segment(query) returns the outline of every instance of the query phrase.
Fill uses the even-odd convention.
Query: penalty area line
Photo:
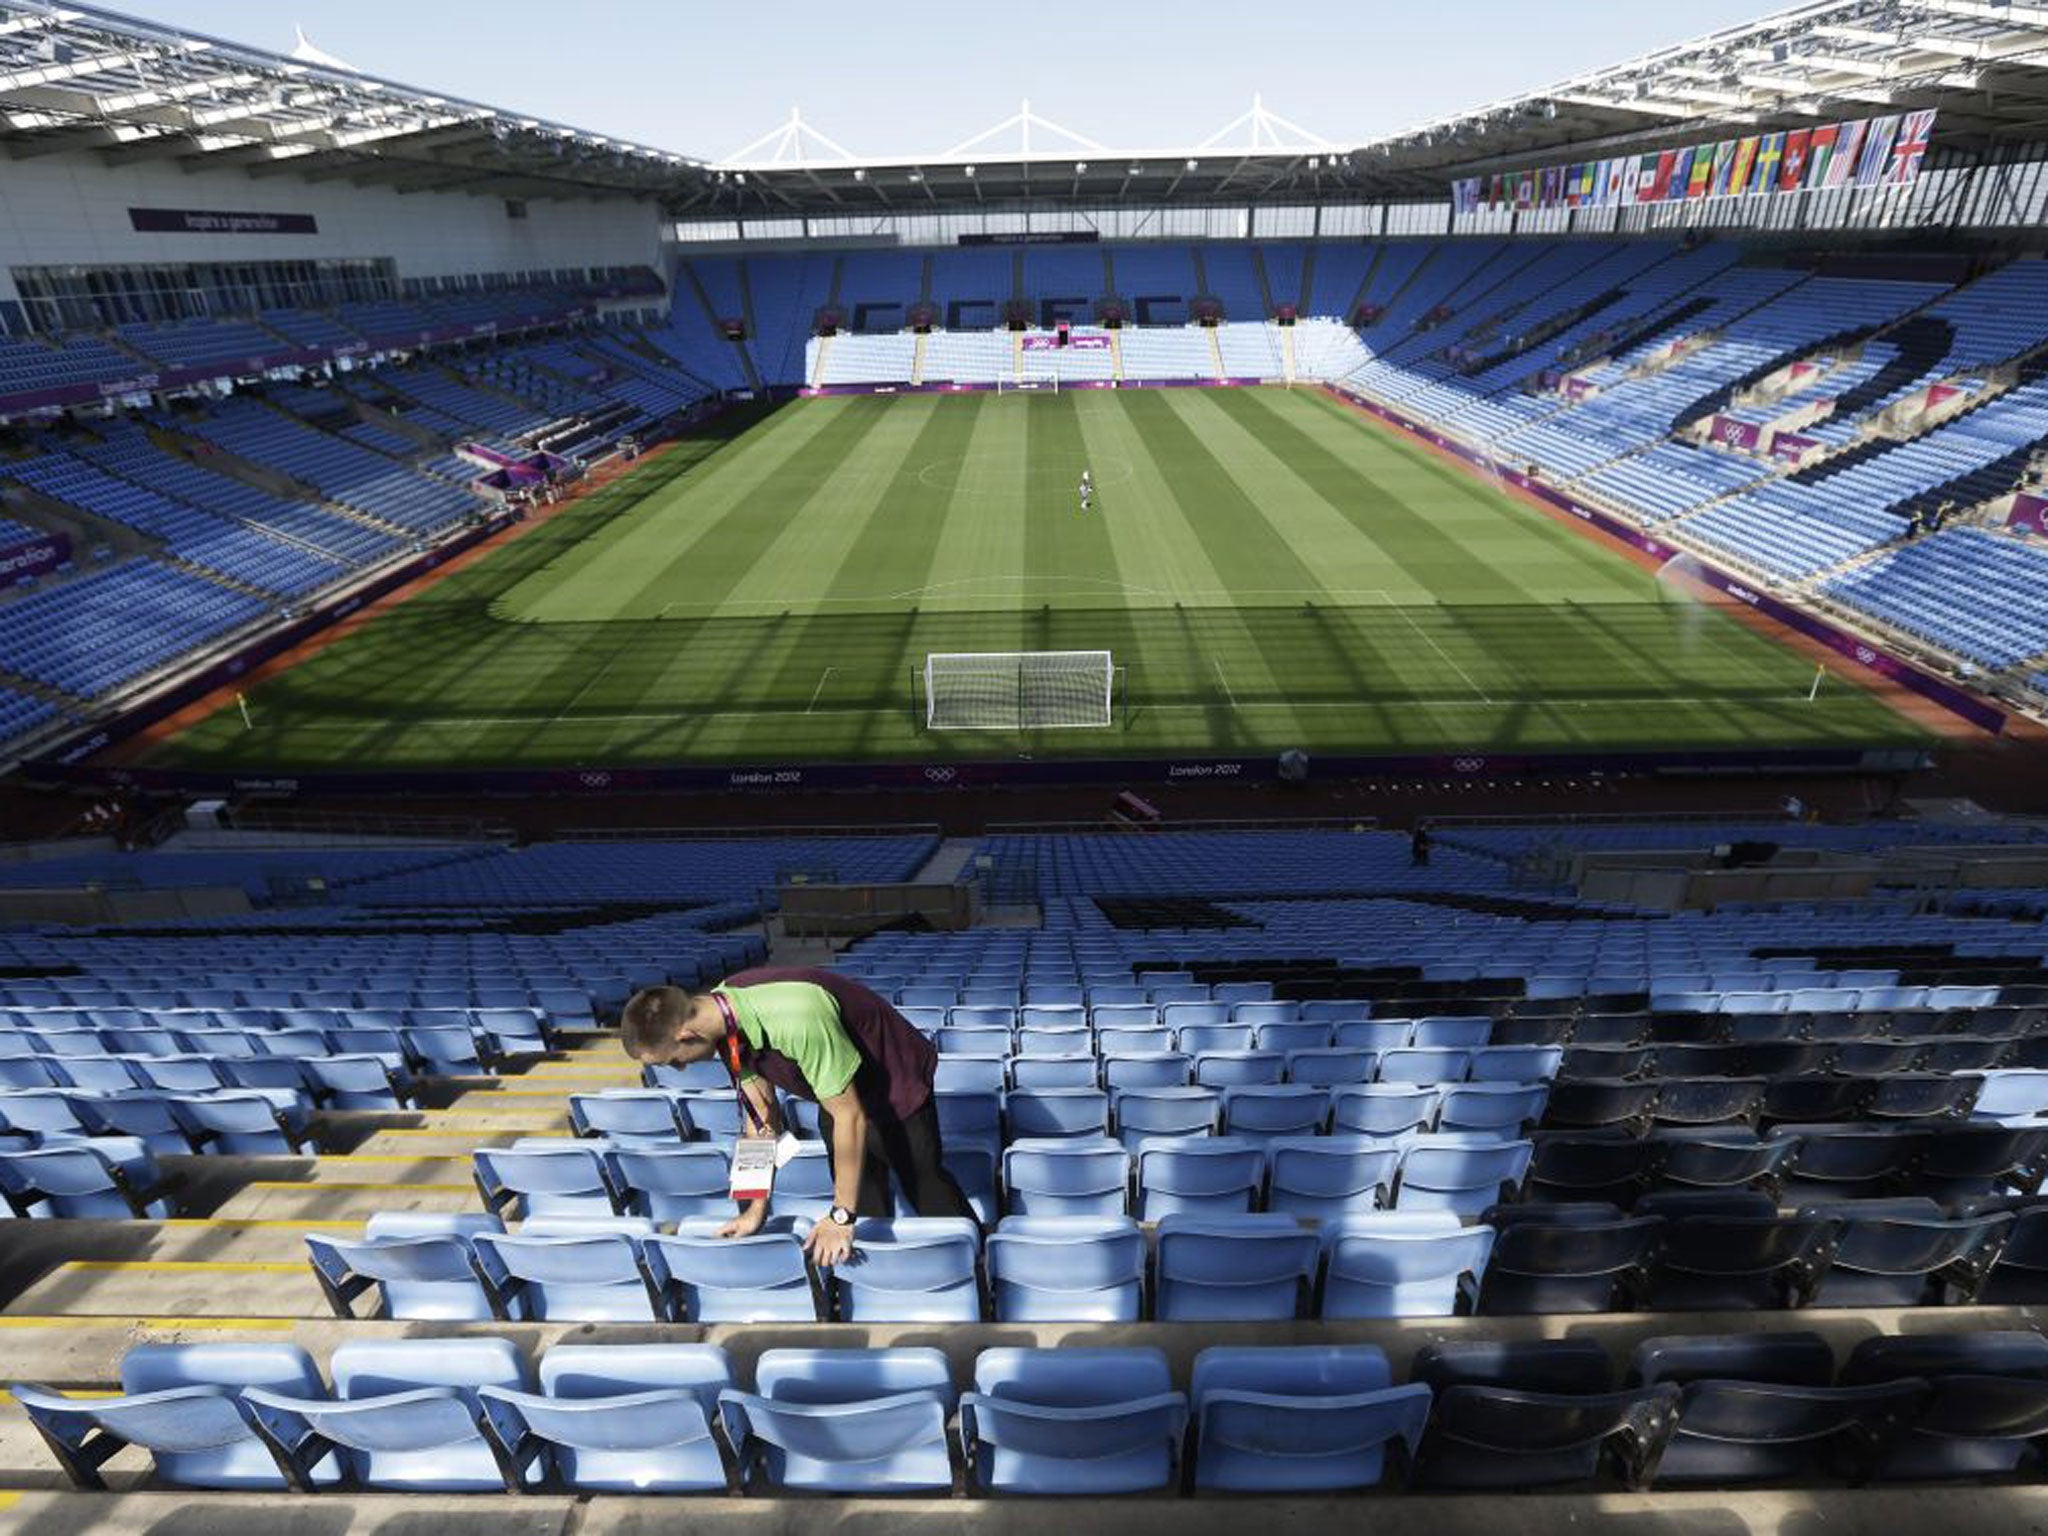
[[[1212,666],[1216,672],[1232,711],[1238,710],[1238,704],[1230,684],[1220,665],[1220,661],[1212,657]]]
[[[817,685],[806,708],[805,713],[810,714],[814,712],[819,698],[836,667],[832,666],[827,666],[821,675]]]

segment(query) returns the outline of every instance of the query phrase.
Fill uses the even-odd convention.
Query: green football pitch
[[[1916,740],[1914,728],[1856,685],[1829,676],[1811,701],[1814,665],[1473,476],[1312,391],[1237,389],[826,398],[732,416],[249,692],[250,729],[230,707],[151,750],[151,766],[238,769],[383,769],[1266,752],[1291,746],[1331,753],[1868,745]],[[1024,732],[925,731],[919,677],[927,652],[1109,650],[1124,691],[1108,727]],[[1075,488],[1085,467],[1098,487],[1095,511],[1081,512]]]

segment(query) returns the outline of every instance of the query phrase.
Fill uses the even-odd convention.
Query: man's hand
[[[742,1213],[720,1228],[718,1235],[726,1239],[749,1237],[756,1234],[764,1223],[767,1212],[766,1201],[751,1201]]]
[[[853,1230],[851,1226],[844,1226],[827,1218],[817,1221],[806,1240],[805,1250],[812,1261],[822,1268],[830,1268],[844,1261],[851,1256],[853,1248]]]

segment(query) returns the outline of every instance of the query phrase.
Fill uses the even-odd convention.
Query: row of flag
[[[1842,187],[1909,186],[1917,179],[1926,156],[1937,113],[1931,109],[1809,128],[1751,136],[1647,154],[1461,179],[1452,183],[1453,211],[1462,214],[1486,210],[1617,206],[1727,197],[1754,197]]]

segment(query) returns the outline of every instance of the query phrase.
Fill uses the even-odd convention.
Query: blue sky
[[[857,155],[943,151],[1006,116],[1028,95],[1036,112],[1116,149],[1171,148],[1201,141],[1240,113],[1259,90],[1270,109],[1333,141],[1350,142],[1546,84],[1570,74],[1767,13],[1771,0],[1690,0],[1683,6],[1597,0],[1291,0],[1270,6],[1214,0],[1037,0],[1026,6],[871,0],[867,5],[786,0],[769,8],[684,0],[401,0],[107,0],[108,8],[287,52],[298,22],[318,46],[366,71],[698,156],[719,159],[773,127],[793,106]]]

